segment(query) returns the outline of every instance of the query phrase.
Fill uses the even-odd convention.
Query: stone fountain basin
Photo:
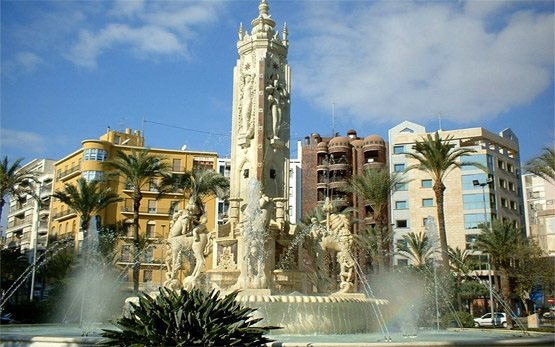
[[[294,294],[286,295],[254,294],[248,291],[239,294],[237,299],[242,305],[258,309],[253,316],[264,319],[259,324],[264,325],[278,326],[283,327],[273,333],[278,334],[297,335],[330,334],[352,334],[379,331],[375,311],[381,309],[377,306],[388,304],[386,300],[370,299],[363,294],[313,295]]]

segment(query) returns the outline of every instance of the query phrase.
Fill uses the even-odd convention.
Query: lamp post
[[[162,231],[161,255],[160,268],[160,287],[162,286],[163,282],[163,275],[164,257],[164,249],[166,245],[165,244],[165,229],[166,225],[161,223]]]
[[[38,239],[40,223],[41,200],[42,182],[40,182],[38,186],[38,192],[36,198],[36,216],[37,220],[31,232],[34,234],[33,241],[33,252],[32,273],[31,278],[30,293],[29,300],[33,302],[34,296],[34,290],[35,282],[37,253]]]
[[[492,281],[490,259],[490,255],[486,254],[487,258],[488,272],[489,292],[490,298],[490,308],[492,323],[492,328],[495,328],[494,302],[493,296]],[[479,180],[473,180],[473,186],[478,187],[476,186],[481,186],[482,190],[483,205],[484,213],[484,222],[491,229],[491,223],[488,223],[486,204],[485,191],[485,186],[490,184],[492,182],[492,178],[488,178],[485,183],[480,183]]]

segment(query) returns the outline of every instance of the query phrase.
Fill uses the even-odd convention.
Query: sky
[[[377,134],[387,139],[387,130],[406,119],[424,125],[429,130],[483,127],[495,133],[510,127],[519,138],[522,162],[540,154],[543,147],[555,147],[554,74],[554,1],[423,1],[395,0],[389,1],[269,0],[270,13],[280,31],[287,22],[289,37],[288,62],[292,70],[291,115],[291,135],[293,150],[295,141],[316,132],[324,136],[353,129],[361,136]],[[83,139],[98,139],[110,126],[114,131],[129,128],[144,131],[146,145],[150,147],[210,151],[225,157],[230,155],[233,72],[238,56],[236,45],[240,22],[250,31],[252,21],[258,14],[258,0],[246,1],[139,1],[1,0],[1,90],[0,155],[9,159],[24,158],[24,163],[36,158],[60,159],[79,148]]]

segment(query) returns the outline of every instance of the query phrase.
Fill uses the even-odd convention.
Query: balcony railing
[[[58,179],[62,179],[63,180],[68,178],[74,174],[78,172],[80,172],[80,165],[77,165],[70,168],[59,173],[57,177]]]

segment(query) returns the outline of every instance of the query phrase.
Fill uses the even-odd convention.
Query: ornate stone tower
[[[287,63],[288,41],[286,24],[281,33],[275,30],[275,23],[269,14],[269,7],[266,0],[262,0],[259,5],[259,15],[253,20],[250,34],[240,24],[237,45],[239,57],[234,69],[232,129],[229,221],[218,228],[213,269],[209,271],[211,280],[222,288],[267,290],[275,289],[274,270],[285,248],[285,241],[289,228],[287,215],[289,188],[290,116],[290,68]]]
[[[290,68],[287,62],[288,41],[286,24],[281,34],[275,30],[275,23],[269,14],[269,7],[266,0],[262,0],[259,6],[259,16],[252,21],[252,29],[250,34],[240,25],[237,45],[239,58],[234,69],[234,80],[231,157],[232,161],[230,200],[230,221],[236,227],[241,220],[241,209],[247,198],[247,187],[250,179],[254,178],[262,184],[262,194],[270,198],[274,205],[275,214],[271,217],[282,227],[285,220],[288,196],[288,181],[290,141]]]

